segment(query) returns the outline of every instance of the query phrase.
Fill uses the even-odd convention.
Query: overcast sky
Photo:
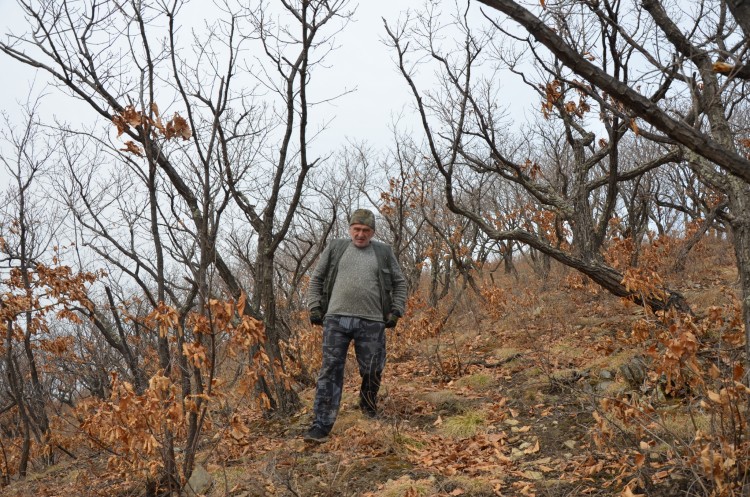
[[[315,118],[321,115],[333,120],[317,145],[332,151],[348,139],[356,141],[366,140],[375,148],[381,149],[389,146],[392,135],[390,129],[394,120],[399,119],[401,128],[411,130],[421,136],[421,130],[413,108],[413,99],[394,62],[394,51],[383,43],[384,35],[383,18],[394,24],[408,9],[424,10],[424,0],[381,0],[361,1],[353,0],[350,5],[358,7],[353,20],[337,37],[339,47],[327,60],[330,68],[316,73],[317,81],[329,82],[335,90],[356,89],[353,93],[312,112]],[[0,96],[0,108],[13,115],[26,97],[36,75],[35,93],[39,93],[44,87],[45,76],[30,69],[4,55],[0,55],[0,73],[2,80]],[[20,9],[14,0],[0,0],[0,36],[10,31],[23,32],[25,23]],[[51,90],[44,101],[44,111],[54,114],[70,114],[72,109],[86,109],[76,113],[91,111],[81,104],[75,104],[55,90]],[[209,0],[193,0],[190,4],[197,13],[214,3]],[[439,2],[440,8],[453,9],[455,5],[453,1]],[[478,7],[475,3],[472,8],[478,15]],[[69,117],[57,115],[65,121],[69,121]]]
[[[336,37],[341,47],[329,57],[330,69],[315,75],[319,78],[328,77],[333,87],[352,89],[356,88],[356,92],[346,96],[326,107],[326,111],[334,120],[329,129],[327,140],[343,140],[345,136],[377,142],[382,142],[388,139],[388,126],[392,121],[392,116],[402,111],[408,100],[407,88],[403,80],[397,73],[392,59],[393,53],[381,42],[384,32],[382,17],[394,22],[405,9],[422,7],[422,0],[379,0],[371,1],[351,2],[358,7],[353,21]],[[0,55],[0,77],[2,81],[0,96],[0,108],[12,113],[26,97],[36,72],[4,55]],[[8,30],[21,31],[24,21],[21,11],[14,0],[0,0],[0,32],[3,36]],[[66,112],[65,98],[53,91],[45,101],[49,108],[57,108],[59,112]],[[35,87],[39,92],[43,87],[44,75],[39,75]],[[210,0],[193,0],[192,5],[211,5]]]

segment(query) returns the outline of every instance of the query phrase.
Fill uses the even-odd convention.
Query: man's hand
[[[390,313],[389,313],[385,322],[385,327],[386,329],[395,328],[398,322],[399,318],[399,317],[396,313],[392,312]]]
[[[323,314],[320,307],[315,307],[309,311],[309,320],[312,325],[321,326],[323,325]]]

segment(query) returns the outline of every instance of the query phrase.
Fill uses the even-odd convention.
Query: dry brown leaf
[[[735,66],[722,61],[718,61],[714,63],[712,68],[714,72],[725,74],[732,72],[734,70]]]
[[[504,455],[498,453],[496,456],[497,460],[502,464],[510,464],[514,461],[511,458]]]
[[[636,135],[640,135],[640,130],[637,124],[635,119],[631,119],[630,122],[630,126],[633,131]]]
[[[645,494],[637,494],[633,493],[630,487],[628,485],[623,491],[621,495],[623,497],[646,497]]]
[[[739,381],[744,375],[744,366],[741,364],[736,364],[733,369],[733,380],[735,381]],[[746,146],[750,147],[750,143]]]
[[[655,482],[661,481],[669,477],[671,471],[667,470],[663,470],[654,474],[652,478]]]
[[[143,150],[131,140],[125,142],[125,147],[119,150],[131,153],[140,157],[144,156],[143,155]]]
[[[502,433],[492,433],[487,435],[487,440],[492,443],[497,443],[504,439],[506,434]]]
[[[540,444],[538,438],[536,442],[533,446],[531,446],[524,450],[525,455],[526,454],[530,454],[534,453],[539,452],[540,448]]]

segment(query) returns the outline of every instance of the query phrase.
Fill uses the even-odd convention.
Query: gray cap
[[[370,227],[375,231],[375,217],[373,212],[367,209],[357,209],[351,214],[349,224],[350,226],[354,224],[361,224],[366,225]]]

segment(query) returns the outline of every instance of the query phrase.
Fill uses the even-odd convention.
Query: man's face
[[[373,237],[375,232],[370,226],[362,224],[352,224],[349,228],[349,233],[352,240],[355,246],[359,248],[363,248],[367,247],[370,243],[370,241]]]

